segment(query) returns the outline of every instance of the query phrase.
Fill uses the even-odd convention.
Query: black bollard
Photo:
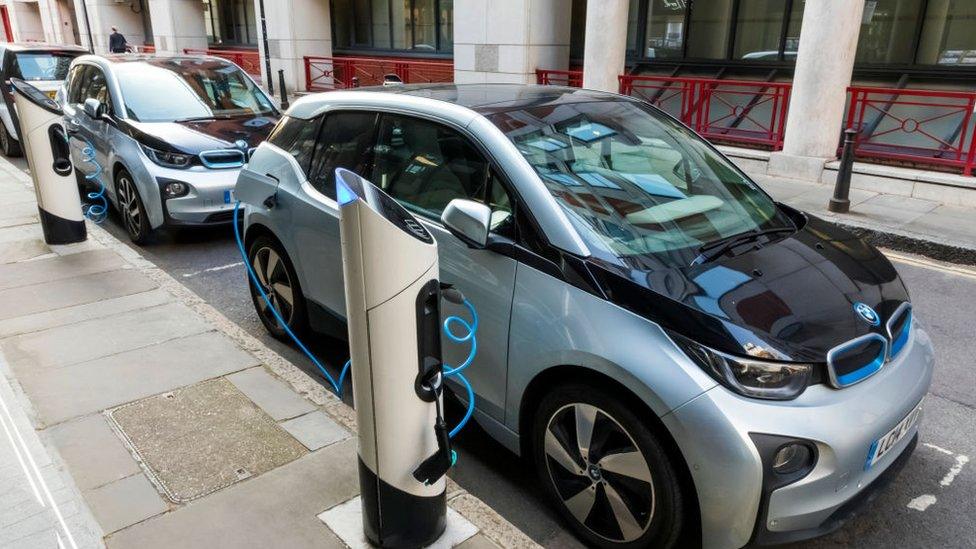
[[[290,105],[287,98],[287,93],[284,80],[284,73],[283,69],[279,69],[278,73],[279,85],[279,89],[281,98],[280,102],[280,106],[282,110],[287,110]]]
[[[835,185],[834,193],[828,204],[828,210],[832,212],[841,213],[848,213],[850,206],[849,193],[854,157],[854,145],[858,131],[852,128],[848,128],[844,130],[844,140],[840,164]]]

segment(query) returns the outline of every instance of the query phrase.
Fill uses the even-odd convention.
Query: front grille
[[[886,328],[890,343],[889,358],[893,358],[904,348],[908,341],[911,329],[912,319],[912,307],[907,301],[899,306],[886,323]]]
[[[223,150],[214,150],[204,151],[199,154],[201,162],[205,167],[213,169],[235,168],[243,166],[245,162],[245,152],[235,149],[225,149]]]
[[[886,339],[879,334],[870,333],[837,346],[829,351],[827,355],[828,371],[832,386],[839,388],[848,387],[869,377],[881,369],[886,362],[888,344]]]

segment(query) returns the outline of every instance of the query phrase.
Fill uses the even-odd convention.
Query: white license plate
[[[224,204],[232,204],[237,202],[235,191],[232,189],[224,191]]]
[[[864,469],[868,470],[901,440],[910,432],[912,427],[916,424],[921,413],[922,406],[921,402],[893,428],[874,442],[871,446],[868,453]]]

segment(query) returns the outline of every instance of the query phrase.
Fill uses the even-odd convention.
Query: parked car
[[[280,117],[271,99],[235,64],[215,57],[85,56],[75,59],[59,96],[72,146],[72,158],[80,176],[91,174],[100,167],[109,198],[119,211],[131,240],[142,244],[156,228],[225,224],[231,221],[237,175],[255,147],[265,139]],[[83,150],[89,142],[94,149],[96,164],[87,160]]]
[[[88,52],[79,46],[71,46],[40,44],[20,44],[9,43],[0,45],[0,78],[3,100],[0,104],[0,152],[9,157],[18,157],[23,153],[19,140],[19,131],[10,82],[10,78],[19,78],[28,82],[53,98],[68,72],[69,67],[73,59]]]
[[[578,89],[513,85],[444,85],[330,92],[298,99],[243,171],[237,185],[244,207],[246,249],[263,283],[291,327],[343,334],[344,298],[334,171],[342,166],[370,180],[418,216],[438,241],[442,282],[456,285],[479,310],[478,356],[466,373],[477,391],[476,421],[504,446],[531,459],[550,499],[584,542],[599,547],[671,547],[700,535],[705,547],[725,548],[793,541],[833,531],[899,471],[916,445],[920,406],[930,384],[934,361],[929,337],[913,317],[908,292],[890,262],[876,248],[838,227],[774,201],[717,150],[677,121],[635,98]],[[255,308],[268,330],[280,338],[284,332],[255,295]],[[445,344],[445,361],[458,364],[469,350]],[[466,313],[445,302],[443,315]]]

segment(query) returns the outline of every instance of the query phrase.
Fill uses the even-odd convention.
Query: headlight
[[[749,397],[776,400],[789,400],[798,397],[807,387],[811,379],[814,368],[812,364],[759,360],[728,355],[703,346],[679,335],[672,334],[672,338],[685,352],[694,361],[715,379],[735,392]]]
[[[184,154],[162,151],[143,145],[142,147],[147,156],[155,163],[163,167],[180,169],[188,167],[192,160],[193,156]]]

